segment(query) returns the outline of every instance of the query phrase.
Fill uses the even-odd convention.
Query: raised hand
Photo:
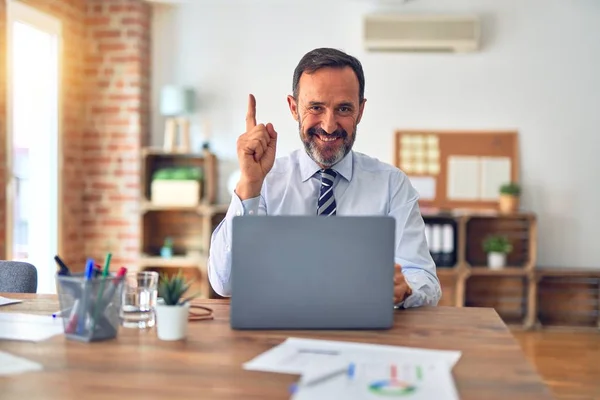
[[[237,141],[237,151],[241,174],[240,180],[236,188],[236,194],[243,200],[260,195],[260,191],[265,177],[274,165],[276,151],[277,133],[271,123],[265,124],[256,124],[256,101],[254,96],[250,93],[248,101],[248,109],[246,117],[246,132],[240,135]]]

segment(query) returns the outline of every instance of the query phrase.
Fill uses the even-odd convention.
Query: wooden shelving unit
[[[560,329],[567,328],[571,330],[575,328],[590,329],[600,329],[600,270],[568,268],[538,268],[535,272],[536,285],[532,296],[534,300],[533,307],[535,318],[535,328]]]
[[[216,297],[208,281],[207,270],[207,263],[211,234],[215,227],[225,216],[228,205],[216,205],[218,169],[216,156],[208,151],[201,153],[172,153],[153,148],[147,148],[142,150],[142,164],[140,206],[140,217],[141,239],[140,246],[141,252],[137,265],[139,270],[152,270],[170,274],[182,270],[187,277],[195,281],[193,291],[200,290],[203,298]],[[153,203],[151,189],[152,176],[157,169],[169,167],[197,167],[202,170],[201,195],[198,204],[181,206],[182,205],[167,206]],[[167,236],[173,240],[173,255],[169,257],[161,257],[160,250]]]
[[[501,270],[493,270],[486,267],[488,266],[480,266],[476,267],[469,268],[469,276],[494,276],[498,277],[507,276],[529,276],[529,271],[521,267],[506,266]]]
[[[439,305],[463,307],[473,306],[494,308],[507,324],[514,329],[600,329],[600,270],[569,268],[536,268],[537,254],[537,221],[534,213],[522,213],[508,214],[468,212],[424,214],[423,218],[427,224],[454,223],[455,264],[444,267],[438,265],[437,274],[442,286],[443,295]],[[487,267],[481,243],[485,236],[492,233],[500,233],[509,237],[514,248],[507,260],[507,266],[499,270],[494,270]]]
[[[142,256],[139,261],[139,265],[144,268],[149,267],[172,268],[193,267],[197,266],[203,262],[202,257],[174,256],[170,258],[165,258],[158,256]]]
[[[468,212],[428,213],[423,211],[424,222],[430,226],[450,224],[453,228],[453,255],[444,254],[444,259],[455,261],[449,265],[441,266],[438,262],[437,273],[441,283],[443,294],[439,305],[493,307],[509,323],[517,323],[525,329],[533,327],[536,321],[535,310],[535,269],[537,253],[537,223],[535,215],[531,213],[504,214],[493,212]],[[499,270],[494,270],[487,267],[487,259],[482,247],[482,241],[488,234],[502,234],[507,236],[513,245],[513,252],[507,257],[507,266]],[[437,255],[433,253],[434,259],[440,259]]]

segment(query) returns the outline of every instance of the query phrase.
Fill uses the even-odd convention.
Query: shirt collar
[[[305,149],[300,151],[299,163],[302,181],[304,182],[310,178],[321,169],[317,163],[308,155]],[[351,150],[344,158],[331,168],[347,180],[350,181],[353,173],[353,151]]]

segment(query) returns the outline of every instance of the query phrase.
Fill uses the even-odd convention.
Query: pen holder
[[[115,338],[120,324],[119,311],[120,311],[123,285],[123,279],[112,276],[102,277],[94,277],[88,280],[81,273],[71,275],[60,275],[56,277],[59,300],[62,316],[65,336],[69,339],[86,342],[105,340]]]

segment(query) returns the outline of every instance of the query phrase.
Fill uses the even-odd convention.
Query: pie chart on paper
[[[383,380],[379,381],[375,381],[369,385],[369,391],[375,394],[388,397],[405,396],[414,393],[417,389],[417,387],[409,383],[396,380]]]
[[[390,371],[390,376],[389,378],[377,380],[370,383],[368,388],[370,393],[383,397],[402,397],[411,395],[416,393],[418,389],[417,385],[408,381],[407,379],[402,379],[398,377],[397,367],[392,364]],[[415,371],[416,381],[421,381],[423,377],[423,373],[421,367],[417,367]],[[407,377],[412,374],[408,373],[404,375]]]

